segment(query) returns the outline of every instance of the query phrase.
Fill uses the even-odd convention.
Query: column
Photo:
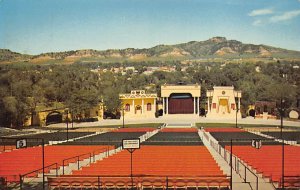
[[[166,97],[166,114],[168,114],[168,97]]]
[[[238,99],[238,107],[240,113],[240,96]]]
[[[199,116],[200,114],[200,97],[197,97],[197,112]]]
[[[154,114],[156,111],[156,97],[154,100],[153,110],[154,108]]]
[[[194,97],[194,114],[196,114],[196,97]]]
[[[135,114],[135,102],[133,98],[132,105],[132,113]]]
[[[142,97],[142,108],[141,112],[143,115],[144,111],[144,99]]]
[[[208,110],[208,113],[210,113],[210,97],[207,97]]]
[[[165,98],[163,96],[163,116],[166,112],[164,111],[166,111],[165,106]]]

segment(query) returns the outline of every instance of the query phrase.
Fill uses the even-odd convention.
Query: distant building
[[[236,117],[241,118],[240,104],[241,96],[242,98],[241,91],[235,91],[233,86],[216,86],[212,88],[214,89],[212,90],[208,90],[206,94],[207,96],[207,102],[208,108],[207,113],[207,117],[212,118],[224,117],[227,118],[234,118]]]
[[[37,110],[30,115],[28,115],[25,121],[25,126],[45,126],[50,124],[66,122],[67,118],[70,123],[72,119],[78,121],[82,120],[85,121],[95,121],[102,120],[104,112],[103,111],[103,104],[101,101],[98,105],[85,112],[78,115],[73,115],[72,117],[72,111],[67,108],[62,107],[60,108],[45,108],[42,110]]]
[[[254,108],[255,110],[255,118],[268,119],[276,119],[276,102],[268,101],[256,101],[255,104]]]
[[[122,109],[124,109],[124,114],[125,118],[128,117],[134,118],[135,117],[155,117],[156,108],[156,104],[157,94],[149,94],[144,91],[146,90],[132,90],[131,93],[125,94],[120,94],[119,97],[121,99],[122,103]]]

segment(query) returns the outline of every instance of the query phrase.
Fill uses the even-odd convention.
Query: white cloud
[[[255,20],[252,24],[252,25],[257,26],[259,26],[263,24],[262,20],[258,19],[259,20]]]
[[[264,15],[273,14],[273,10],[271,9],[259,9],[251,11],[248,15],[251,16],[257,16]]]
[[[296,10],[292,11],[289,11],[285,12],[282,14],[277,16],[273,16],[270,18],[270,22],[275,23],[277,22],[289,20],[294,18],[300,15],[300,10]]]

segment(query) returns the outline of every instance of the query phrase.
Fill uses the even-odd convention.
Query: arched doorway
[[[57,123],[62,123],[62,115],[61,113],[57,111],[52,111],[54,112],[51,112],[47,115],[46,120],[46,125]]]
[[[190,93],[172,93],[170,96],[169,100],[168,105],[169,114],[193,114],[194,112],[194,99]]]
[[[250,111],[249,109],[249,114],[251,117],[255,117],[255,111],[256,110],[252,109]]]
[[[137,105],[135,108],[135,114],[141,114],[142,113],[142,109],[140,105]]]

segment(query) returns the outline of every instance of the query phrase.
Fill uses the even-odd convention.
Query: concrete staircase
[[[228,152],[227,154],[228,156],[226,160],[220,155],[223,155],[224,155],[224,151],[227,151],[222,148],[220,151],[220,154],[216,150],[213,146],[217,144],[218,143],[210,134],[205,132],[199,129],[198,133],[204,144],[207,148],[216,161],[217,163],[224,172],[226,175],[230,176],[231,170],[231,168],[229,163],[230,157]],[[232,189],[235,190],[256,190],[256,177],[250,172],[243,167],[238,167],[240,168],[235,171],[234,169],[232,177],[233,179],[233,184]],[[273,190],[275,189],[272,184],[267,181],[263,178],[260,175],[256,174],[258,177],[258,190]],[[245,181],[245,173],[247,177]],[[233,164],[235,164],[235,162],[233,159]],[[206,134],[204,137],[204,133]]]
[[[166,126],[164,127],[169,128],[191,128],[195,126],[195,124],[193,123],[166,123]]]

